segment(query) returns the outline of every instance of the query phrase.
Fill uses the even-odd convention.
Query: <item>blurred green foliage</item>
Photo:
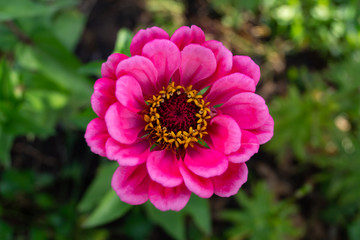
[[[252,197],[247,196],[244,192],[239,192],[235,198],[241,209],[232,209],[224,210],[221,214],[221,218],[234,224],[234,226],[227,231],[227,239],[241,239],[258,240],[267,239],[271,240],[286,239],[293,239],[302,235],[301,228],[298,228],[293,224],[291,219],[292,215],[296,213],[296,209],[295,205],[288,201],[275,202],[274,195],[270,192],[265,183],[259,182],[254,188]]]
[[[102,159],[98,159],[78,146],[88,122],[95,117],[89,102],[94,80],[99,77],[102,59],[96,59],[83,63],[75,53],[78,46],[91,35],[86,27],[90,15],[79,10],[85,1],[14,0],[10,1],[0,0],[0,239],[90,239],[98,240],[119,238],[132,239],[157,239],[165,237],[177,239],[331,239],[345,239],[356,240],[360,238],[360,178],[358,173],[360,169],[360,12],[357,0],[318,0],[262,0],[248,1],[226,0],[190,1],[158,0],[145,1],[143,17],[136,24],[135,29],[156,25],[171,33],[182,25],[198,24],[208,33],[207,37],[220,40],[237,54],[251,55],[260,65],[263,74],[258,90],[268,100],[270,111],[275,121],[275,135],[249,163],[251,186],[231,199],[201,199],[193,195],[184,210],[177,212],[161,212],[149,204],[138,207],[122,203],[110,186],[112,175],[118,164]],[[53,166],[57,171],[51,169],[51,157],[40,158],[49,165],[42,169],[29,157],[25,157],[25,165],[18,167],[17,154],[42,155],[33,145],[37,141],[50,142],[51,150],[59,148],[61,164]],[[118,32],[113,51],[130,55],[129,47],[134,31],[122,27]],[[50,137],[64,140],[62,144],[51,142]],[[279,190],[286,183],[291,190]],[[272,170],[265,172],[262,164]],[[29,145],[20,145],[25,140]]]
[[[85,23],[85,16],[74,8],[76,1],[55,1],[57,2],[18,0],[14,1],[0,1],[1,22],[0,29],[1,34],[0,43],[1,58],[0,63],[0,84],[1,88],[0,101],[0,138],[2,143],[0,147],[0,162],[6,166],[10,166],[10,158],[9,153],[14,139],[18,136],[47,137],[55,133],[55,127],[60,120],[64,124],[71,124],[71,120],[77,119],[82,110],[89,107],[88,100],[91,94],[91,83],[87,75],[80,72],[81,63],[73,53],[75,47],[78,41]],[[67,118],[62,119],[65,114]],[[92,113],[87,120],[91,118]]]

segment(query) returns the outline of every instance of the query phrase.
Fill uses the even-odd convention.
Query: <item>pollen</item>
[[[177,87],[174,82],[165,87],[157,94],[149,98],[146,102],[148,107],[143,113],[143,118],[146,123],[145,129],[146,137],[150,140],[151,144],[155,144],[163,149],[170,149],[181,152],[190,146],[193,147],[195,143],[201,140],[204,136],[208,134],[206,131],[209,119],[211,119],[209,107],[210,103],[205,101],[202,95],[196,90],[192,89],[192,86],[185,87],[178,85]]]

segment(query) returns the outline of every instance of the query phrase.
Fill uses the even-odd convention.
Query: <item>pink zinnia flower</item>
[[[116,53],[112,54],[102,66],[102,77],[96,81],[91,101],[93,109],[98,116],[89,123],[85,135],[86,140],[92,151],[111,160],[116,160],[119,166],[112,178],[112,186],[122,201],[131,204],[142,204],[148,200],[160,210],[181,210],[187,203],[192,193],[206,199],[215,194],[222,197],[233,196],[246,181],[248,172],[245,162],[258,151],[260,145],[270,140],[273,134],[273,120],[263,98],[254,93],[260,77],[259,67],[248,56],[235,56],[219,42],[214,40],[205,41],[205,34],[198,26],[184,27],[178,29],[171,37],[162,29],[154,27],[139,31],[134,37],[130,46],[131,57]]]

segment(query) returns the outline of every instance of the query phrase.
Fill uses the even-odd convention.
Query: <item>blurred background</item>
[[[95,240],[116,239],[238,239],[261,240],[298,239],[359,240],[360,235],[360,4],[357,0],[144,0],[0,0],[0,240],[83,239]],[[140,29],[156,25],[172,34],[179,26],[196,24],[203,29],[207,38],[219,40],[236,55],[249,55],[261,68],[262,76],[256,92],[266,99],[275,122],[275,135],[248,163],[249,179],[236,196],[229,198],[212,197],[208,200],[192,196],[186,208],[180,212],[160,212],[150,204],[130,206],[121,202],[110,187],[110,180],[116,164],[91,153],[83,138],[87,123],[95,116],[90,107],[90,98],[94,82],[100,75],[101,63],[113,52],[129,53],[129,45],[133,35]]]

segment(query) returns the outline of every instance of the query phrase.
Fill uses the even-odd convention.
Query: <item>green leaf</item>
[[[9,167],[11,158],[10,157],[10,151],[14,140],[14,136],[13,135],[4,133],[0,124],[0,164],[6,167]]]
[[[74,106],[78,106],[82,104],[88,103],[92,92],[91,81],[77,71],[81,64],[78,59],[61,44],[53,35],[53,34],[46,29],[39,30],[34,34],[33,38],[36,44],[35,46],[30,46],[20,45],[16,52],[16,57],[22,67],[34,71],[38,71],[59,87],[62,91],[66,91],[71,94],[73,98],[72,100]]]
[[[83,65],[78,69],[78,72],[82,74],[90,75],[94,75],[100,78],[101,76],[101,69],[102,63],[105,61],[101,60],[97,60],[99,61],[93,61]]]
[[[91,107],[92,106],[90,106],[85,109],[85,110],[78,113],[77,113],[71,117],[66,119],[70,121],[70,123],[75,125],[80,129],[84,131],[86,130],[86,128],[90,121],[97,117],[97,115],[96,115]]]
[[[54,21],[53,26],[53,32],[62,43],[68,50],[73,51],[82,33],[85,22],[85,16],[80,12],[74,9],[70,9],[72,10],[65,11],[58,15]]]
[[[358,219],[350,224],[348,228],[348,232],[349,240],[356,240],[360,239],[360,217],[358,217]]]
[[[127,29],[124,28],[119,30],[117,36],[117,40],[116,40],[114,52],[117,53],[121,53],[126,55],[128,56],[132,55],[130,53],[130,44],[133,37],[132,33]]]
[[[146,203],[146,210],[149,217],[153,222],[157,224],[168,234],[175,239],[180,240],[184,240],[185,238],[185,216],[183,212],[179,212],[169,211],[163,212],[157,209],[150,203]]]
[[[56,11],[62,8],[71,6],[76,4],[78,1],[69,0],[55,1],[48,4],[41,4],[34,1],[24,0],[14,0],[8,1],[2,0],[0,3],[0,21],[4,21],[11,20],[18,18],[26,18],[44,15],[51,15]]]
[[[0,220],[0,239],[5,240],[10,240],[14,238],[12,238],[13,234],[13,229],[10,225],[5,222]]]
[[[194,221],[197,227],[204,233],[209,236],[210,235],[212,230],[211,225],[211,219],[210,208],[208,200],[206,199],[201,198],[193,194],[190,199],[187,205],[184,209],[184,211],[190,215]]]
[[[100,203],[83,224],[83,227],[88,228],[99,226],[110,222],[119,218],[129,211],[130,210],[132,206],[125,203],[120,200],[115,191],[111,190],[109,190],[107,194],[103,198]]]
[[[5,59],[0,59],[0,100],[3,99],[11,99],[13,94],[13,87],[10,80],[10,69]]]
[[[84,196],[80,202],[78,206],[78,210],[81,212],[88,212],[96,206],[101,201],[103,196],[109,191],[111,190],[111,181],[113,174],[118,166],[118,164],[114,162],[103,164],[99,167],[96,177],[93,181],[90,186],[87,190]]]
[[[18,40],[12,32],[4,25],[0,24],[0,49],[3,51],[9,51],[13,49],[15,47],[16,43]]]

